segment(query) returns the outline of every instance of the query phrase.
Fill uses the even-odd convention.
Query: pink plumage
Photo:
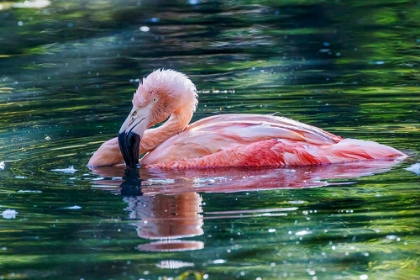
[[[89,161],[89,166],[99,166],[120,164],[125,161],[136,162],[134,149],[146,155],[141,159],[141,165],[150,168],[176,168],[180,169],[199,168],[266,166],[290,166],[317,165],[379,159],[384,160],[403,159],[405,154],[391,147],[374,142],[352,139],[345,139],[316,127],[279,116],[250,114],[233,114],[219,115],[203,119],[188,125],[198,102],[194,84],[183,74],[172,70],[157,70],[143,80],[133,98],[133,108],[120,130],[120,137],[105,142],[95,153]],[[149,127],[161,122],[168,119],[164,124],[157,128],[149,129]]]
[[[282,139],[270,139],[243,145],[239,145],[233,148],[223,149],[221,151],[204,156],[167,162],[157,163],[149,165],[147,167],[164,168],[178,168],[178,169],[203,167],[207,168],[236,166],[249,167],[273,166],[277,167],[292,166],[323,165],[322,164],[340,163],[379,159],[391,160],[405,157],[405,155],[391,147],[379,144],[375,142],[352,139],[345,139],[335,144],[321,145],[317,145]]]

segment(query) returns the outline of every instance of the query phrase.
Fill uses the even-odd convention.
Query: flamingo
[[[400,160],[406,157],[405,154],[391,147],[371,141],[352,139],[345,139],[316,127],[283,117],[271,115],[247,114],[225,114],[208,117],[188,125],[198,104],[195,84],[184,74],[173,70],[160,69],[153,72],[143,79],[133,97],[133,108],[119,130],[118,136],[103,143],[90,159],[87,166],[93,167],[115,165],[125,163],[129,167],[137,167],[154,168],[187,169],[196,168],[235,167],[273,167],[319,165],[367,160]],[[164,124],[156,128],[151,127],[166,120]],[[144,154],[139,162],[139,154]]]

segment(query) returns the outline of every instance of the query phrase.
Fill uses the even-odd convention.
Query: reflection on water
[[[311,166],[294,168],[268,169],[244,169],[239,168],[217,169],[175,170],[155,170],[151,172],[145,169],[141,169],[141,178],[139,169],[127,168],[123,165],[110,167],[97,167],[92,170],[95,174],[102,176],[100,180],[94,180],[94,188],[110,191],[123,197],[123,201],[128,204],[129,219],[135,221],[134,225],[137,229],[137,235],[142,238],[160,241],[138,245],[137,249],[144,251],[181,251],[203,249],[205,244],[201,241],[183,240],[181,238],[198,236],[203,234],[204,219],[238,218],[253,217],[268,215],[273,216],[287,215],[287,211],[296,211],[297,207],[287,208],[253,209],[238,211],[225,210],[214,212],[207,211],[203,212],[202,205],[202,196],[197,192],[211,192],[224,193],[289,188],[293,189],[326,186],[330,184],[327,180],[356,178],[389,171],[398,161],[364,161],[351,163],[320,166]],[[347,179],[342,184],[352,184]],[[340,184],[337,180],[334,184]]]
[[[97,186],[103,189],[108,189],[115,192],[114,185],[120,183],[120,190],[122,195],[131,194],[147,195],[170,194],[175,194],[195,191],[200,192],[239,192],[278,189],[290,189],[327,186],[332,182],[339,184],[338,180],[343,179],[343,184],[352,184],[348,179],[382,173],[390,170],[401,161],[377,160],[379,161],[364,161],[341,164],[334,164],[319,166],[310,166],[279,168],[228,168],[171,170],[163,169],[140,169],[140,177],[128,169],[123,165],[108,167],[92,167],[92,172],[103,177],[99,180],[94,181]]]
[[[178,251],[202,249],[204,245],[202,241],[196,241],[172,240],[187,237],[191,237],[203,234],[202,224],[203,226],[202,208],[201,204],[202,200],[201,196],[195,192],[185,192],[171,195],[165,194],[150,194],[147,189],[142,186],[142,180],[139,175],[139,169],[126,168],[119,189],[124,201],[128,206],[125,210],[129,211],[129,219],[135,221],[135,225],[137,229],[137,234],[140,238],[151,239],[156,239],[160,241],[139,245],[137,249],[147,251]],[[113,171],[109,167],[100,172],[105,176],[104,171]],[[95,181],[96,184],[107,183],[104,181]],[[117,174],[110,173],[109,176],[114,178]]]
[[[178,278],[243,279],[419,279],[419,177],[418,173],[420,128],[418,118],[420,105],[418,59],[420,55],[420,11],[418,1],[314,1],[310,0],[294,1],[186,1],[152,0],[51,1],[0,1],[0,213],[18,213],[0,219],[0,279],[174,279]],[[402,162],[371,162],[303,168],[257,169],[187,170],[180,171],[140,170],[138,175],[125,174],[125,168],[90,170],[85,166],[93,152],[107,139],[115,137],[128,109],[139,79],[158,68],[170,68],[188,74],[199,90],[199,104],[193,121],[222,113],[278,114],[320,127],[346,138],[370,139],[408,152],[409,158]]]
[[[135,220],[141,220],[137,228],[137,232],[140,237],[150,239],[172,239],[200,235],[204,232],[201,227],[203,222],[200,213],[202,212],[201,205],[201,196],[197,193],[184,193],[171,196],[167,195],[157,195],[150,197],[145,196],[139,197],[125,197],[123,201],[129,204],[127,209],[130,213],[129,218]]]

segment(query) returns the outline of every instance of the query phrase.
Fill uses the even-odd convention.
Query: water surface
[[[383,1],[379,4],[358,1],[189,1],[42,1],[22,3],[2,1],[0,12],[0,160],[0,212],[10,209],[17,212],[15,217],[0,217],[0,279],[380,279],[419,279],[419,175],[404,169],[418,162],[420,90],[419,82],[420,8],[418,1]],[[411,156],[403,162],[377,162],[366,165],[355,164],[315,167],[271,169],[232,169],[188,171],[150,171],[129,172],[117,167],[90,170],[85,163],[102,142],[115,136],[130,109],[132,96],[141,78],[157,68],[171,68],[188,74],[199,90],[199,106],[193,120],[224,113],[275,113],[317,126],[345,137],[374,140],[407,152]],[[33,9],[27,3],[45,3]]]

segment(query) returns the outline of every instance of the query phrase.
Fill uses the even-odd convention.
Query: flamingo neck
[[[165,123],[159,127],[151,129],[147,129],[144,134],[140,144],[140,153],[145,153],[151,151],[157,147],[165,141],[174,135],[184,130],[188,125],[193,115],[194,110],[189,106],[187,105],[180,108],[173,112]]]

